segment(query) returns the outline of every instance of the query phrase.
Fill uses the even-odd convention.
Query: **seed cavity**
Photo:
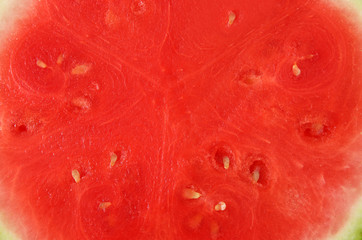
[[[183,198],[188,199],[199,199],[201,196],[201,194],[190,188],[185,188],[182,193]]]
[[[115,164],[118,158],[117,154],[113,152],[111,152],[110,155],[110,167],[113,167]]]
[[[222,144],[218,144],[211,149],[211,153],[212,159],[211,157],[212,165],[217,169],[227,170],[231,168],[234,161],[234,153],[230,146],[229,146],[226,144],[220,143]]]
[[[21,116],[23,117],[17,116],[20,118],[14,120],[9,123],[9,130],[12,135],[19,137],[31,136],[37,133],[41,130],[42,126],[43,123],[38,119],[34,116],[33,116],[27,115],[29,116]]]
[[[47,64],[41,60],[37,60],[36,65],[41,68],[43,69],[47,68]]]
[[[331,135],[332,135],[332,131],[334,130],[326,121],[320,120],[316,119],[318,120],[312,121],[306,121],[300,125],[302,134],[306,139],[323,140],[327,138]]]
[[[77,169],[73,169],[71,173],[73,178],[76,183],[79,183],[80,181],[80,174],[78,170]]]
[[[80,64],[82,65],[78,65],[74,67],[71,71],[71,74],[74,75],[83,75],[87,73],[90,69],[90,65],[88,64]]]
[[[235,12],[231,11],[229,11],[228,14],[228,27],[230,27],[234,22],[236,18],[236,16]]]
[[[15,135],[19,135],[26,134],[28,131],[28,127],[24,124],[16,124],[16,123],[12,125],[12,131]]]
[[[106,209],[112,205],[111,202],[103,202],[99,204],[99,209],[103,210],[105,212]]]
[[[226,203],[222,201],[221,201],[215,205],[215,208],[214,206],[215,211],[225,211],[226,209]]]
[[[252,163],[249,169],[252,182],[259,185],[260,186],[265,186],[268,184],[270,176],[269,175],[269,171],[265,163],[267,159],[263,154],[255,154],[257,155],[252,155],[247,158],[246,161],[251,161]]]
[[[292,68],[292,71],[294,75],[298,77],[301,73],[301,71],[297,64],[295,62]]]

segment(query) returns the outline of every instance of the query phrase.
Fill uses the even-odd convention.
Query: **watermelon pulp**
[[[256,240],[323,239],[334,235],[346,225],[350,209],[362,195],[361,94],[362,65],[360,30],[347,14],[351,13],[326,1],[223,1],[109,0],[87,1],[49,0],[29,2],[29,8],[21,12],[22,18],[1,41],[0,70],[1,129],[0,134],[0,201],[6,224],[22,239],[248,239]]]

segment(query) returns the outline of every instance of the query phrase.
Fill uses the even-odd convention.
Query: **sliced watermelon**
[[[357,4],[323,0],[208,1],[126,0],[13,0],[0,3],[0,117],[0,239],[43,240],[117,239],[204,240],[320,240],[325,239],[362,240],[362,38],[361,19]]]

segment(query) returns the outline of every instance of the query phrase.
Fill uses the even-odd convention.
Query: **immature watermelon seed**
[[[122,149],[114,151],[115,152],[110,152],[110,168],[111,168],[118,162],[122,163],[123,162],[126,160],[127,156],[128,153],[126,149],[122,148]]]
[[[192,217],[188,220],[188,226],[192,229],[194,230],[198,228],[200,225],[202,221],[203,217],[201,214],[198,214]]]
[[[90,65],[86,64],[80,64],[82,65],[78,65],[74,67],[71,71],[71,74],[74,75],[83,75],[87,73],[90,69]]]
[[[117,154],[113,152],[111,152],[110,157],[110,167],[113,167],[115,164],[118,158]]]
[[[299,76],[301,74],[301,70],[300,69],[296,63],[295,62],[292,68],[292,71],[295,76]]]
[[[215,222],[211,222],[210,226],[210,230],[211,238],[214,240],[216,240],[218,237],[220,228],[218,224]]]
[[[64,59],[64,54],[60,54],[57,59],[57,62],[55,62],[59,65],[61,65],[63,63]]]
[[[222,211],[226,210],[226,203],[222,201],[220,201],[220,202],[216,204],[214,208],[216,212],[217,211]]]
[[[249,70],[244,70],[239,73],[237,77],[239,84],[244,84],[251,85],[255,84],[261,80],[262,78],[262,72],[258,70],[252,69],[247,69]]]
[[[221,168],[227,170],[230,168],[234,158],[234,155],[232,150],[229,146],[225,145],[221,145],[223,146],[219,146],[211,152],[215,151],[213,155],[213,159],[214,163],[212,164],[216,164],[217,169],[218,168]]]
[[[78,183],[80,182],[80,174],[78,170],[74,169],[73,171],[72,169],[72,176],[75,182]]]
[[[105,212],[106,209],[112,205],[111,202],[103,202],[99,204],[99,209],[101,209]]]
[[[79,98],[75,98],[71,101],[72,105],[80,110],[86,111],[90,109],[91,105],[90,101],[87,99],[83,97],[77,97]]]
[[[200,193],[195,191],[195,190],[189,188],[185,188],[183,191],[182,196],[186,199],[198,199],[202,196],[201,195]]]
[[[224,170],[225,168],[226,170],[229,169],[230,163],[230,158],[228,156],[224,156],[223,159]]]
[[[261,158],[257,156],[254,158],[260,159],[253,162],[249,170],[250,170],[251,178],[254,183],[259,183],[257,184],[265,185],[268,183],[269,177],[269,172],[265,164]]]
[[[47,64],[45,63],[41,60],[37,60],[36,65],[39,67],[44,69],[47,68]]]
[[[228,27],[230,27],[234,22],[236,18],[236,14],[232,11],[229,11],[228,14]]]
[[[260,168],[258,167],[256,167],[252,173],[252,178],[255,183],[257,183],[259,181],[260,175]]]

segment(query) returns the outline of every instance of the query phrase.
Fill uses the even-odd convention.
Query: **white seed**
[[[113,167],[115,164],[118,158],[117,154],[116,154],[113,152],[111,152],[110,157],[110,167]]]
[[[226,170],[229,169],[230,165],[230,158],[228,156],[224,156],[223,159],[224,170],[225,168]]]
[[[297,65],[296,63],[295,63],[292,68],[292,71],[295,76],[299,76],[301,74],[301,70],[300,69]]]
[[[220,202],[216,204],[214,208],[215,208],[215,211],[224,211],[226,208],[226,203],[222,201],[220,201]]]
[[[82,65],[78,65],[74,67],[71,71],[71,74],[74,75],[83,75],[87,73],[90,69],[90,65],[86,64],[80,64]]]
[[[259,167],[255,168],[255,169],[252,173],[252,178],[255,183],[259,181],[260,175],[260,168]]]
[[[41,60],[37,60],[36,65],[39,67],[44,69],[47,68],[47,64],[45,63]]]
[[[74,105],[73,106],[80,108],[79,109],[85,110],[89,110],[91,106],[91,104],[89,100],[83,97],[77,97],[79,98],[75,98],[70,102]]]
[[[103,202],[99,204],[99,209],[101,209],[105,212],[106,209],[111,206],[111,202]]]
[[[236,18],[236,14],[232,11],[229,11],[228,14],[228,26],[230,27],[234,22]]]
[[[186,199],[197,199],[201,197],[201,194],[192,189],[188,188],[185,188],[183,191],[182,196]]]
[[[80,182],[80,174],[78,170],[74,169],[73,171],[72,169],[72,176],[75,182],[78,183]]]

